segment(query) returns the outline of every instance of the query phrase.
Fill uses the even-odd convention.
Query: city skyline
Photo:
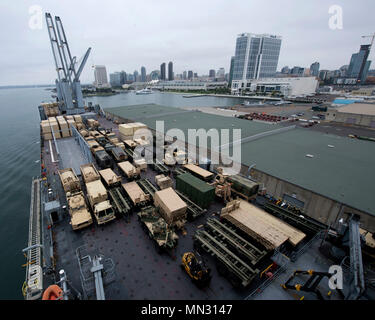
[[[61,3],[42,0],[38,4],[44,11],[51,11],[62,17],[67,26],[66,32],[73,53],[79,59],[90,45],[93,49],[85,69],[82,74],[82,83],[91,83],[93,79],[93,65],[105,65],[108,73],[124,70],[139,70],[142,65],[148,70],[155,70],[164,61],[173,61],[174,75],[191,70],[200,75],[208,73],[209,69],[230,68],[230,60],[233,55],[237,35],[244,32],[278,34],[283,38],[277,70],[281,70],[282,66],[300,66],[308,68],[314,61],[319,61],[321,69],[334,70],[348,64],[353,53],[358,51],[360,45],[369,43],[369,39],[362,39],[361,36],[375,32],[375,24],[371,18],[371,10],[363,10],[366,5],[369,9],[374,6],[373,1],[363,1],[363,5],[346,1],[336,1],[343,9],[343,29],[332,31],[329,27],[329,11],[330,4],[325,1],[317,1],[311,4],[294,1],[283,3],[282,8],[285,14],[281,14],[278,2],[263,4],[239,1],[228,3],[224,1],[215,1],[215,6],[209,3],[194,2],[187,4],[177,4],[168,0],[154,7],[152,2],[139,4],[110,1],[111,5],[97,10],[94,1],[86,1],[74,2],[75,11],[71,9],[73,2],[67,1]],[[3,41],[3,49],[0,53],[3,71],[0,76],[0,85],[45,84],[52,83],[56,77],[50,48],[45,44],[48,38],[44,20],[41,29],[32,29],[28,26],[31,15],[29,2],[21,1],[14,3],[10,1],[2,1],[0,5],[0,17],[12,32],[4,29],[0,31],[0,37]],[[170,21],[159,19],[170,9]],[[267,12],[267,20],[261,15],[253,15],[256,11]],[[374,61],[373,50],[368,59]],[[196,10],[196,5],[201,6],[200,10]],[[177,12],[185,12],[182,16]]]

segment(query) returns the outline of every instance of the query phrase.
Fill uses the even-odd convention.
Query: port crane
[[[78,64],[76,57],[72,57],[71,53],[61,19],[56,15],[54,21],[50,13],[46,13],[45,15],[48,32],[57,73],[56,85],[57,95],[57,99],[61,102],[60,109],[62,114],[76,114],[81,113],[84,109],[83,99],[80,81],[80,77],[92,48],[88,48],[77,70],[76,67]]]

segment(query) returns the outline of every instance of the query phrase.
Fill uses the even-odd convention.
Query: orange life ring
[[[61,300],[63,293],[62,289],[58,286],[56,285],[51,285],[44,291],[43,295],[42,300]]]

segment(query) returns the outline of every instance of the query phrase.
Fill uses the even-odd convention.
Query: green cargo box
[[[176,189],[186,195],[189,199],[202,208],[208,208],[210,204],[214,201],[215,197],[215,188],[207,183],[189,173],[185,173],[177,176],[176,179]]]
[[[257,194],[257,193],[259,189],[259,185],[258,183],[246,178],[239,175],[228,176],[228,181],[232,183],[232,189],[233,189],[239,192],[248,197],[250,197]]]

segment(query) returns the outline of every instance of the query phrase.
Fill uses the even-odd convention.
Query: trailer
[[[151,199],[150,195],[145,193],[135,181],[127,183],[123,184],[122,185],[122,186],[124,190],[131,200],[134,206],[143,206],[147,204],[150,200]]]
[[[207,210],[200,207],[186,196],[182,193],[177,190],[176,191],[176,192],[180,197],[187,205],[187,220],[190,221],[191,221],[202,215],[207,212]]]
[[[128,179],[132,179],[139,178],[140,176],[140,169],[135,167],[128,161],[126,161],[118,163],[118,166],[120,169]]]
[[[108,188],[117,187],[115,186],[120,186],[121,182],[121,177],[116,174],[115,173],[111,168],[106,168],[108,169],[100,170],[99,173],[100,175]]]
[[[153,169],[157,172],[161,174],[163,174],[168,175],[170,170],[161,162],[158,160],[156,158],[152,165]]]
[[[131,204],[123,194],[121,191],[121,187],[114,187],[108,191],[113,204],[116,211],[118,215],[125,217],[127,219],[129,218],[129,214],[130,214],[132,210],[132,206]]]
[[[145,191],[146,194],[150,195],[150,199],[154,197],[155,192],[159,191],[158,190],[146,177],[145,179],[141,179],[137,181],[137,182],[141,188]]]
[[[217,262],[217,267],[219,274],[227,276],[234,287],[247,287],[259,273],[259,269],[254,269],[247,263],[239,257],[224,244],[206,231],[204,230],[197,230],[194,236],[194,249],[200,249],[214,257]]]

